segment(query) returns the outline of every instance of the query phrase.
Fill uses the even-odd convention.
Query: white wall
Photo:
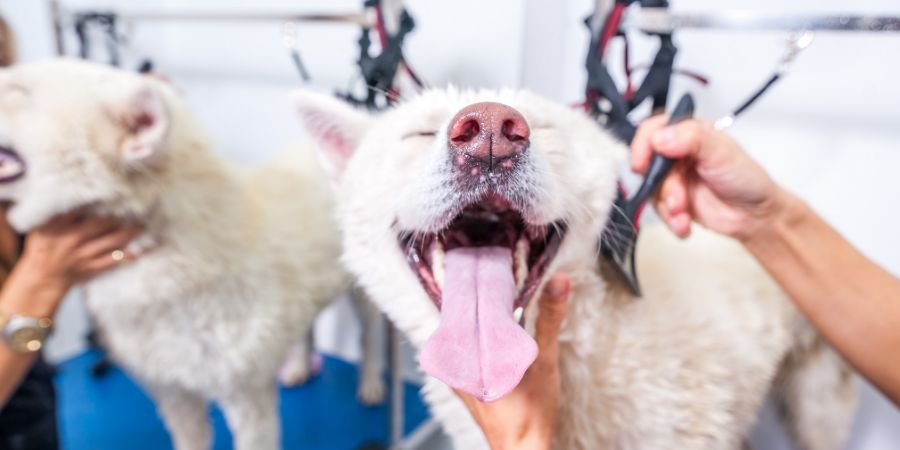
[[[900,182],[893,167],[900,167],[900,82],[900,35],[821,34],[797,62],[792,73],[737,122],[730,132],[783,183],[799,193],[867,255],[900,275]],[[563,102],[578,101],[584,82],[583,62],[588,35],[581,21],[593,8],[589,0],[544,1],[408,0],[419,28],[410,35],[406,52],[413,65],[433,85],[452,83],[468,86],[524,86]],[[301,84],[281,43],[279,24],[184,24],[135,25],[133,36],[135,53],[151,57],[181,87],[224,154],[246,162],[265,160],[274,153],[303,139],[284,94]],[[698,116],[714,119],[735,106],[768,75],[783,52],[784,33],[685,31],[676,36],[680,50],[676,65],[708,74],[713,83],[704,89],[689,81],[677,80],[672,95],[691,89],[698,101]],[[347,85],[354,73],[356,28],[342,25],[305,25],[300,28],[301,53],[319,88],[330,90]],[[763,11],[887,13],[900,14],[900,3],[874,0],[820,0],[816,2],[673,0],[677,11],[702,11],[735,8]],[[896,448],[900,438],[900,414],[869,387],[851,448],[858,450]],[[0,8],[18,29],[25,59],[44,57],[53,51],[44,3],[34,0],[0,0]],[[355,11],[361,2],[354,0],[320,0],[255,2],[251,0],[173,0],[157,2],[157,6],[211,10],[278,10],[299,7],[308,11]],[[356,329],[345,303],[339,305],[323,317],[318,337],[323,347],[352,357],[358,354],[353,338],[334,330]],[[763,426],[753,435],[758,449],[786,448],[772,425],[771,411],[765,412]],[[636,33],[633,37],[634,63],[649,61],[654,43]],[[148,5],[146,1],[67,0],[67,4]],[[60,333],[57,349],[73,342],[78,330]],[[613,62],[621,48],[612,47]],[[68,322],[78,324],[73,311]]]

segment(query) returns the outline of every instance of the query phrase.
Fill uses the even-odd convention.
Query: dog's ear
[[[121,141],[119,149],[119,156],[126,165],[141,163],[145,162],[159,153],[165,142],[170,126],[170,118],[161,93],[149,83],[141,83],[126,91],[125,95],[113,100],[108,109],[113,121],[125,131],[125,137]]]
[[[320,161],[329,175],[335,180],[340,177],[357,146],[364,135],[367,131],[372,119],[368,114],[354,108],[345,102],[332,96],[303,90],[292,91],[292,100],[299,114],[303,125],[315,143],[316,150]]]

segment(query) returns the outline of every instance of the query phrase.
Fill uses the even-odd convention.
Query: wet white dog
[[[57,214],[79,207],[146,224],[146,234],[136,244],[154,248],[142,257],[86,284],[86,300],[113,358],[144,385],[154,399],[177,449],[207,449],[212,444],[206,405],[215,401],[223,410],[238,450],[262,450],[279,448],[276,374],[293,345],[302,344],[316,314],[348,285],[348,277],[336,261],[341,247],[332,217],[330,186],[312,156],[253,169],[233,166],[216,154],[180,96],[164,82],[83,62],[62,60],[31,64],[0,72],[0,198],[15,202],[7,217],[17,230],[25,232]],[[300,346],[282,372],[284,382],[300,383],[311,373],[309,349]],[[369,367],[360,392],[374,401],[385,390],[376,368]]]
[[[304,124],[319,141],[320,157],[339,185],[338,214],[344,236],[344,261],[387,316],[413,341],[428,377],[425,392],[433,411],[460,450],[485,447],[483,436],[447,384],[490,402],[511,391],[536,356],[536,344],[516,321],[524,308],[526,330],[532,331],[536,310],[526,306],[550,274],[563,270],[573,277],[569,314],[561,335],[562,409],[555,447],[562,449],[739,449],[770,388],[776,393],[791,434],[804,450],[840,449],[854,415],[856,394],[853,377],[844,364],[807,325],[765,273],[736,243],[702,232],[683,242],[658,227],[644,227],[636,257],[645,295],[634,299],[604,262],[598,264],[598,240],[613,201],[617,177],[628,151],[579,111],[521,92],[459,92],[452,89],[427,92],[380,116],[369,116],[326,96],[298,91],[294,97]]]

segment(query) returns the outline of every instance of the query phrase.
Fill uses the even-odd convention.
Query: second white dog
[[[282,374],[292,382],[301,382],[310,374],[309,349],[301,347],[317,313],[348,286],[348,277],[336,260],[341,248],[333,221],[329,183],[320,175],[314,158],[297,157],[255,169],[233,166],[217,155],[178,94],[166,83],[97,65],[65,60],[31,64],[0,72],[0,142],[4,180],[15,170],[15,180],[0,183],[0,198],[14,202],[8,218],[17,230],[25,232],[57,214],[79,208],[146,224],[146,235],[136,244],[148,252],[138,259],[86,283],[86,300],[112,356],[150,392],[178,450],[203,450],[212,445],[207,406],[212,401],[222,408],[239,450],[273,450],[279,447],[276,374],[292,346],[302,343]],[[368,370],[362,394],[377,398],[384,390],[376,370]]]

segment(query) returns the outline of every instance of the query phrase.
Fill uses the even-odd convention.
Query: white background
[[[792,72],[729,130],[782,183],[806,198],[831,223],[866,254],[895,274],[900,274],[900,108],[900,35],[818,34],[812,46],[800,56]],[[408,38],[406,57],[430,84],[482,87],[522,86],[563,102],[577,102],[584,84],[583,62],[588,37],[582,21],[592,9],[591,0],[529,1],[502,0],[407,1],[418,27]],[[184,92],[224,154],[247,163],[260,161],[303,140],[285,93],[302,84],[280,42],[280,24],[214,23],[153,23],[133,26],[131,53],[151,58]],[[678,54],[676,65],[706,74],[713,82],[705,89],[690,81],[677,80],[673,96],[689,89],[696,95],[699,116],[714,119],[737,105],[767,77],[782,54],[785,33],[760,32],[685,31],[677,35]],[[317,88],[329,91],[346,86],[353,79],[358,30],[352,25],[306,25],[300,26],[300,49]],[[787,2],[775,0],[737,1],[673,0],[676,11],[708,11],[734,9],[780,12],[900,13],[900,2],[828,0]],[[68,0],[65,5],[101,5],[208,10],[260,11],[290,8],[313,12],[356,12],[361,0],[255,2],[251,0],[120,1]],[[0,0],[0,10],[17,29],[22,59],[31,60],[53,55],[52,37],[46,5],[39,0]],[[849,448],[859,450],[900,448],[900,414],[868,386],[864,391],[864,404]],[[357,357],[356,325],[345,303],[339,303],[322,318],[317,332],[321,348],[351,358]],[[76,300],[68,303],[54,345],[55,356],[63,357],[78,350],[84,323]],[[757,449],[781,449],[786,447],[768,409],[753,437]],[[653,41],[634,34],[634,64],[647,63],[652,56]]]

